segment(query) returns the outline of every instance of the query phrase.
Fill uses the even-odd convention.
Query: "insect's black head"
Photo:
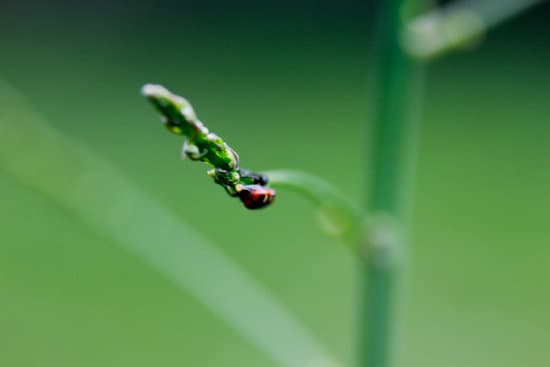
[[[246,208],[251,209],[258,209],[263,208],[269,205],[274,201],[276,194],[274,190],[270,188],[265,187],[258,185],[244,185],[246,186],[241,186],[238,195],[240,199]]]
[[[240,176],[241,178],[241,182],[242,182],[247,185],[254,185],[267,186],[268,182],[268,179],[266,175],[261,174],[253,172],[240,168],[239,169]]]

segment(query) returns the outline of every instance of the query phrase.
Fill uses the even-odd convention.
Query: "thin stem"
[[[311,201],[317,206],[322,229],[329,234],[340,238],[353,245],[357,244],[357,238],[362,216],[360,210],[356,207],[338,190],[320,177],[298,171],[286,170],[272,170],[263,172],[268,178],[269,184],[276,188],[287,188],[296,191]]]
[[[491,28],[517,15],[535,5],[542,3],[542,0],[462,0],[432,11],[426,14],[417,17],[409,22],[403,34],[404,46],[411,55],[420,59],[432,59],[456,49],[464,48],[476,43]]]
[[[373,113],[374,132],[368,201],[369,231],[362,244],[369,255],[361,268],[362,280],[362,292],[360,354],[360,367],[385,367],[391,365],[395,323],[395,293],[399,279],[398,272],[403,263],[403,254],[406,247],[406,232],[408,212],[411,204],[411,192],[410,177],[414,161],[415,143],[418,129],[417,116],[422,90],[423,73],[419,66],[402,49],[400,36],[405,25],[402,12],[406,4],[409,9],[416,7],[417,1],[396,0],[382,2],[379,16],[380,26],[378,35],[377,70],[374,94]]]

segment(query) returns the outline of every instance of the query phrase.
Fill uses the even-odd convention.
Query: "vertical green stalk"
[[[380,2],[379,19],[377,60],[376,79],[374,89],[374,100],[371,104],[374,114],[372,122],[374,127],[373,150],[370,164],[368,202],[368,237],[363,239],[363,247],[368,256],[362,264],[361,273],[361,317],[360,354],[359,358],[361,367],[390,367],[395,333],[395,304],[399,273],[402,268],[407,239],[406,232],[408,212],[411,201],[411,178],[414,164],[415,144],[418,128],[418,109],[422,92],[422,84],[423,74],[420,66],[407,55],[402,47],[401,37],[405,24],[404,7],[411,8],[417,4],[415,0],[391,0]]]

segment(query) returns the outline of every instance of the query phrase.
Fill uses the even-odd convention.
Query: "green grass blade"
[[[111,166],[78,143],[56,131],[41,119],[18,93],[7,85],[0,82],[0,171],[12,176],[32,190],[42,193],[59,205],[69,209],[96,231],[108,236],[122,247],[165,275],[169,279],[191,294],[279,365],[287,367],[317,367],[333,365],[332,359],[326,351],[304,327],[269,293],[237,264],[157,201],[150,197],[119,175]]]

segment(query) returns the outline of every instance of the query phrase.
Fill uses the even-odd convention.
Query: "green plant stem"
[[[288,170],[269,170],[271,171],[261,172],[267,176],[269,180],[269,184],[276,188],[286,188],[298,192],[308,199],[317,207],[322,229],[329,234],[344,240],[350,245],[356,246],[361,220],[363,216],[358,208],[351,203],[340,191],[321,178],[313,175],[298,171]]]
[[[409,57],[401,47],[401,35],[405,22],[402,12],[405,4],[409,10],[417,5],[417,1],[396,0],[381,2],[379,18],[377,62],[373,109],[373,149],[371,160],[369,177],[371,181],[368,196],[368,230],[363,239],[362,247],[368,255],[360,270],[362,279],[361,295],[362,303],[361,309],[360,352],[359,359],[361,367],[385,367],[390,365],[394,341],[396,291],[406,243],[407,218],[411,202],[411,189],[410,180],[414,160],[415,144],[418,128],[417,124],[422,88],[423,73],[419,65]]]

